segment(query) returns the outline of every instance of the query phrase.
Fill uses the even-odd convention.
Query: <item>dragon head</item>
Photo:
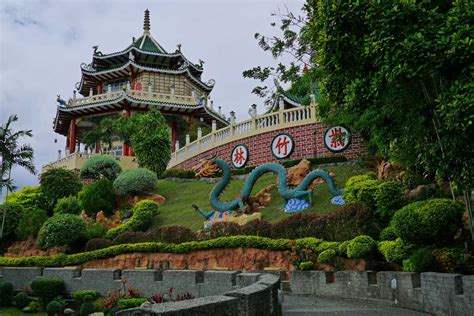
[[[215,174],[220,170],[216,163],[215,162],[216,155],[214,155],[208,159],[204,159],[200,161],[197,165],[193,166],[192,169],[195,173],[195,178],[207,177],[211,176]]]

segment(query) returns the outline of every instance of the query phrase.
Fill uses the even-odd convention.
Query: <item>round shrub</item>
[[[377,248],[377,244],[375,240],[373,240],[370,236],[364,235],[356,237],[349,242],[347,246],[347,256],[350,258],[360,259],[365,258],[370,255],[374,253]]]
[[[41,279],[36,279],[32,281],[30,286],[32,291],[35,296],[39,297],[44,307],[55,298],[62,295],[65,290],[65,285],[63,280],[59,278],[43,278]]]
[[[397,235],[404,240],[410,243],[417,244],[424,244],[445,243],[453,240],[455,235],[461,227],[463,212],[463,207],[457,202],[447,199],[432,199],[430,200],[422,201],[411,203],[399,210],[395,213],[391,223]]]
[[[84,240],[86,237],[86,224],[84,220],[77,216],[70,214],[59,214],[48,219],[41,228],[38,234],[37,244],[40,249],[46,249],[57,246],[69,245],[73,245],[78,242]]]
[[[240,235],[241,233],[241,228],[237,223],[231,222],[218,222],[213,224],[209,230],[209,235],[210,239],[220,237],[233,236]]]
[[[17,235],[20,240],[26,240],[29,236],[36,237],[38,233],[45,221],[49,218],[46,211],[41,209],[25,209],[22,214],[17,229]]]
[[[381,231],[379,239],[383,241],[389,240],[393,240],[397,239],[397,237],[396,232],[393,226],[389,225],[389,226],[385,228]]]
[[[29,305],[30,299],[26,293],[24,292],[20,292],[16,294],[14,298],[15,306],[19,309],[21,310],[27,306]]]
[[[149,200],[143,200],[138,202],[133,209],[133,214],[131,218],[126,222],[116,227],[109,230],[106,235],[106,238],[111,239],[115,237],[119,234],[128,231],[144,231],[150,227],[153,221],[154,216],[159,213],[158,208],[159,207],[157,203],[153,201]]]
[[[84,303],[81,304],[80,311],[80,316],[87,316],[95,312],[95,306],[92,301],[93,299],[90,295],[86,295],[84,298]]]
[[[0,282],[0,306],[10,306],[12,302],[13,298],[13,287],[12,283],[8,282]]]
[[[85,250],[86,252],[91,251],[97,250],[109,247],[113,245],[114,245],[114,243],[107,239],[95,238],[90,240],[86,243]]]
[[[106,178],[112,181],[115,180],[122,170],[118,162],[114,158],[107,156],[95,156],[86,160],[82,167],[80,171],[80,177],[83,179],[96,179]]]
[[[309,261],[304,261],[299,264],[298,269],[304,271],[312,270],[314,269],[314,265],[313,262]]]
[[[88,215],[93,215],[100,211],[102,211],[107,214],[112,214],[114,210],[115,206],[115,195],[114,195],[112,182],[106,178],[103,178],[84,187],[79,193],[79,200],[83,209],[85,210]]]
[[[317,259],[318,263],[323,263],[327,264],[331,263],[334,258],[336,255],[336,251],[332,249],[329,249],[325,250],[319,254]]]
[[[62,307],[60,303],[56,301],[50,301],[46,306],[46,311],[48,315],[49,316],[62,315]]]
[[[434,267],[436,263],[435,259],[432,254],[432,248],[422,248],[417,250],[407,259],[403,261],[403,271],[410,272],[427,272]]]
[[[371,209],[375,208],[376,203],[375,200],[375,193],[380,182],[381,181],[376,180],[376,177],[374,173],[367,173],[369,174],[360,175],[351,177],[346,183],[343,193],[344,199],[346,203],[360,203],[365,205],[371,208]]]
[[[77,215],[81,213],[81,206],[77,197],[73,196],[68,196],[70,197],[65,197],[58,200],[53,210],[54,214],[75,214]]]
[[[180,226],[165,226],[155,229],[151,230],[146,233],[146,240],[149,241],[158,242],[173,243],[178,244],[180,243],[193,241],[197,240],[197,236],[195,232],[189,228]]]
[[[101,296],[99,291],[93,290],[80,290],[78,291],[73,292],[73,298],[79,303],[83,303],[86,296],[90,296],[92,299],[93,302]]]
[[[137,168],[130,170],[126,171],[119,175],[119,177],[114,181],[113,186],[115,192],[119,195],[132,195],[145,194],[151,192],[155,187],[157,182],[157,178],[156,174],[149,170],[144,168]]]
[[[40,182],[41,190],[50,201],[51,205],[55,205],[57,200],[61,198],[77,194],[81,190],[82,186],[79,176],[73,171],[62,168],[51,168],[43,172],[40,176]]]
[[[399,209],[404,205],[405,201],[404,187],[401,183],[394,181],[386,181],[381,183],[380,183],[376,189],[374,198],[375,200],[377,212],[385,219],[390,219],[395,211]]]
[[[409,256],[413,249],[413,245],[409,244],[405,242],[402,239],[398,238],[396,240],[384,241],[379,242],[379,250],[383,255],[386,261],[389,262],[400,263]]]
[[[20,221],[21,215],[23,210],[22,207],[11,205],[6,206],[4,203],[0,207],[0,226],[4,215],[3,213],[5,212],[5,219],[2,240],[7,240],[15,238],[15,233]]]

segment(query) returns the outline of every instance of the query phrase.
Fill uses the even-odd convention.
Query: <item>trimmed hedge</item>
[[[48,219],[41,228],[38,234],[37,244],[39,248],[44,250],[53,247],[66,245],[68,246],[73,245],[78,242],[86,239],[86,222],[78,216],[70,214],[59,214]]]
[[[373,254],[377,249],[377,243],[370,236],[362,235],[357,237],[356,237],[349,242],[347,246],[347,255],[349,258],[362,259]]]
[[[119,310],[121,310],[139,307],[142,303],[146,302],[148,300],[145,298],[140,297],[136,298],[125,298],[119,299],[118,303],[119,307]]]
[[[118,195],[133,195],[149,193],[154,189],[158,180],[156,174],[148,169],[142,168],[137,168],[130,170],[126,171],[119,175],[119,176],[113,183],[113,187],[115,191]]]
[[[412,245],[405,242],[402,239],[398,238],[396,240],[384,241],[380,242],[378,246],[379,251],[383,254],[384,257],[387,262],[402,263],[405,259],[409,257],[414,247]]]
[[[121,172],[122,170],[119,163],[113,158],[108,156],[102,156],[98,155],[86,160],[82,167],[80,171],[80,177],[83,179],[95,179],[106,178],[112,181],[114,181]]]
[[[101,297],[101,293],[99,291],[95,290],[80,290],[73,292],[72,297],[79,303],[83,303],[86,296],[90,296],[92,299],[94,301],[100,297]]]

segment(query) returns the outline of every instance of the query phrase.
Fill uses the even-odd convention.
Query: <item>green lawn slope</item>
[[[209,197],[209,193],[216,184],[209,184],[202,182],[189,182],[181,183],[165,180],[160,180],[157,186],[156,193],[163,195],[166,199],[165,204],[160,207],[160,214],[155,218],[154,227],[174,225],[186,226],[194,230],[202,229],[203,219],[190,205],[195,204],[206,210],[210,210]],[[313,206],[301,213],[312,213],[325,214],[334,210],[338,207],[329,202],[332,196],[325,184],[318,184],[313,192]],[[343,188],[345,183],[349,177],[368,171],[354,164],[342,164],[323,167],[324,171],[334,172],[336,184],[337,188]],[[262,210],[262,219],[272,222],[276,222],[291,215],[283,212],[283,207],[284,201],[279,195],[275,187],[271,192],[272,196],[272,201],[270,205]],[[243,180],[231,180],[225,191],[221,196],[222,200],[226,201],[237,197],[243,186]],[[251,194],[253,195],[268,185],[276,182],[276,176],[273,174],[267,174],[259,178]]]

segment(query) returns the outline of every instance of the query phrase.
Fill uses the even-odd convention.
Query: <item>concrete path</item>
[[[284,295],[283,310],[283,315],[294,316],[325,315],[323,316],[336,315],[367,316],[377,315],[392,316],[407,316],[430,315],[428,314],[401,308],[384,305],[378,302],[340,299],[323,298],[312,296],[302,296],[286,294]]]

